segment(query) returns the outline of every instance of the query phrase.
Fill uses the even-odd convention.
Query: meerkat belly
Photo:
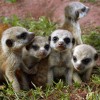
[[[66,68],[64,67],[54,67],[53,71],[54,73],[55,78],[57,75],[58,77],[64,75],[64,74],[66,70]]]
[[[19,67],[21,63],[22,62],[20,58],[13,55],[12,55],[8,58],[7,62],[8,62],[10,66],[9,67],[12,71],[14,69],[15,71],[18,67],[19,69]]]

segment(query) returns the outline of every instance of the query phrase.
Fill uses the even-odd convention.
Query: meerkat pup
[[[0,65],[1,63],[0,68],[1,70],[3,75],[7,77],[10,82],[12,82],[12,86],[14,90],[14,91],[18,92],[21,88],[20,87],[20,83],[19,83],[16,75],[16,71],[20,71],[21,73],[20,68],[21,70],[20,66],[23,65],[22,56],[22,48],[25,46],[33,39],[34,35],[32,32],[28,32],[25,28],[19,27],[15,26],[17,27],[13,27],[9,28],[3,32],[1,40],[1,51],[0,62],[1,60]],[[24,74],[22,74],[22,78],[25,84],[25,87],[23,87],[27,89],[28,88],[27,86],[27,82],[24,77]]]
[[[65,13],[64,11],[65,15],[64,22],[62,26],[61,27],[62,29],[66,29],[72,33],[74,38],[75,38],[76,42],[76,44],[82,44],[83,43],[81,37],[81,30],[80,25],[78,21],[79,19],[87,15],[88,11],[89,11],[89,7],[88,7],[83,4],[79,2],[73,2],[71,3],[67,6],[65,8]]]
[[[73,49],[73,53],[72,62],[75,70],[73,76],[73,80],[79,83],[83,81],[88,81],[90,78],[92,71],[93,68],[96,64],[96,60],[98,59],[98,55],[96,50],[91,46],[86,44],[82,44],[77,46]]]
[[[33,83],[37,86],[43,86],[46,82],[47,76],[46,78],[47,74],[48,62],[48,57],[51,51],[50,45],[49,42],[48,37],[39,36],[35,36],[33,41],[23,49],[23,58],[24,62],[29,70],[30,70],[30,74],[26,72],[28,75],[27,74],[30,84],[31,82]]]
[[[51,53],[49,57],[49,61],[47,62],[49,62],[48,77],[48,83],[49,85],[53,85],[53,81],[55,77],[57,77],[64,76],[65,78],[66,84],[67,82],[70,86],[72,84],[72,80],[73,68],[71,61],[71,56],[72,58],[71,51],[73,46],[75,42],[75,40],[72,35],[69,31],[65,30],[57,29],[59,30],[56,30],[51,34],[50,39]]]

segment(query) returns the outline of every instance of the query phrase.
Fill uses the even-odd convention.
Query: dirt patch
[[[70,2],[76,1],[80,1],[78,0],[17,0],[17,2],[13,3],[4,2],[7,0],[0,0],[0,16],[9,16],[16,15],[20,17],[20,18],[33,16],[33,17],[37,19],[41,16],[46,16],[53,20],[53,21],[58,22],[62,21],[63,17],[63,10],[66,5]],[[90,11],[88,15],[84,18],[81,20],[80,21],[82,27],[93,26],[93,27],[98,26],[100,26],[100,2],[99,0],[94,3],[86,2],[83,3],[88,6],[89,6],[91,10]]]

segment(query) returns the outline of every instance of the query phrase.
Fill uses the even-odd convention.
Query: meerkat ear
[[[29,50],[32,44],[32,41],[30,44],[26,45],[25,49],[26,47],[26,50]]]
[[[72,38],[72,43],[74,46],[75,42],[75,38]]]
[[[98,56],[97,52],[94,56],[94,57],[95,62],[98,58]]]
[[[75,13],[76,17],[75,20],[77,21],[79,17],[79,11],[76,11]]]
[[[12,39],[8,39],[6,40],[6,44],[8,47],[12,47],[13,45],[13,40]]]

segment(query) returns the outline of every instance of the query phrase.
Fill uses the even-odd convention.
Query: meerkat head
[[[79,21],[77,20],[83,17],[86,16],[89,10],[89,7],[88,7],[83,4],[79,2],[73,2],[71,3],[67,6],[65,8],[65,16],[69,21],[73,21],[74,22]]]
[[[47,57],[50,53],[51,50],[48,38],[46,37],[39,36],[35,36],[35,37],[31,44],[27,45],[26,48],[30,55],[40,59]]]
[[[56,30],[51,34],[51,35],[49,39],[51,48],[53,49],[61,52],[69,49],[73,49],[72,48],[75,42],[75,40],[72,36],[72,35],[69,31],[60,29]]]
[[[1,43],[3,51],[7,52],[8,51],[13,51],[13,52],[17,50],[20,50],[23,46],[27,45],[31,40],[32,42],[32,40],[34,36],[35,35],[31,32],[28,32],[25,28],[21,27],[16,26],[18,27],[13,27],[9,28],[3,32],[1,40]]]
[[[72,62],[74,67],[77,71],[81,72],[89,68],[91,68],[95,66],[96,62],[97,58],[98,60],[98,55],[96,51],[92,46],[86,44],[82,44],[77,46],[73,49],[73,55]]]

